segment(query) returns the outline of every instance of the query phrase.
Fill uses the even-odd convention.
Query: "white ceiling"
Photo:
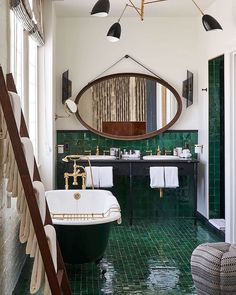
[[[192,1],[193,0],[168,0],[158,3],[149,4],[145,5],[145,12],[144,17],[173,17],[196,16],[200,14],[200,13]],[[93,7],[97,0],[54,0],[56,8],[56,13],[58,16],[75,17],[88,17]],[[114,17],[119,17],[128,0],[110,0],[110,11],[109,16]],[[207,9],[215,0],[195,0],[196,2],[203,11]],[[124,16],[137,16],[137,12],[133,9],[128,7],[125,12]],[[140,7],[141,0],[133,0],[133,3],[139,7]]]

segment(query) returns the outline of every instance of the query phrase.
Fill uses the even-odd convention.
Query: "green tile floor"
[[[101,269],[92,263],[81,265],[67,265],[68,273],[74,295],[148,295],[172,295],[196,294],[191,276],[190,267],[190,260],[191,254],[195,247],[200,244],[206,242],[211,242],[222,241],[223,239],[210,231],[200,222],[195,226],[192,218],[170,218],[168,219],[135,219],[134,224],[131,228],[125,219],[121,225],[113,225],[111,233],[109,243],[102,262],[101,268],[107,268],[106,276],[102,276]],[[32,264],[32,260],[28,259],[15,290],[13,295],[29,295],[29,280]]]

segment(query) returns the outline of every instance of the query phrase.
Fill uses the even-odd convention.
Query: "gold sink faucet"
[[[96,151],[96,156],[100,155],[99,154],[99,146],[97,146]]]
[[[157,151],[157,155],[161,155],[161,151],[159,146],[158,145]]]

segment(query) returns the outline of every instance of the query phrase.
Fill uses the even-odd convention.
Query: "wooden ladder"
[[[2,68],[0,65],[0,101],[5,119],[14,154],[25,195],[28,206],[34,229],[41,255],[51,291],[52,295],[57,295],[61,294],[68,295],[72,294],[66,270],[59,246],[57,241],[57,254],[58,270],[56,273],[51,254],[44,229],[44,225],[42,222],[33,187],[28,168],[24,154],[20,137],[29,137],[24,117],[21,110],[21,120],[20,135],[19,135],[16,124],[10,100],[8,90],[17,93],[12,74],[8,74],[6,79],[7,83],[6,86]],[[49,224],[53,225],[50,213],[46,202],[46,218],[45,225]],[[33,180],[41,181],[35,159],[34,170],[34,175]]]

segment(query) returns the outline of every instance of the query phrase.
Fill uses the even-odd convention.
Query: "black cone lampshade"
[[[204,16],[203,14],[202,21],[203,25],[206,31],[217,30],[223,30],[221,26],[217,21],[216,19],[209,15],[205,14]]]
[[[119,41],[121,34],[121,26],[119,22],[117,22],[113,24],[110,28],[107,34],[107,39],[111,42],[115,42]]]
[[[91,12],[91,15],[100,17],[104,17],[108,15],[110,8],[110,4],[109,0],[98,0],[94,6]]]

